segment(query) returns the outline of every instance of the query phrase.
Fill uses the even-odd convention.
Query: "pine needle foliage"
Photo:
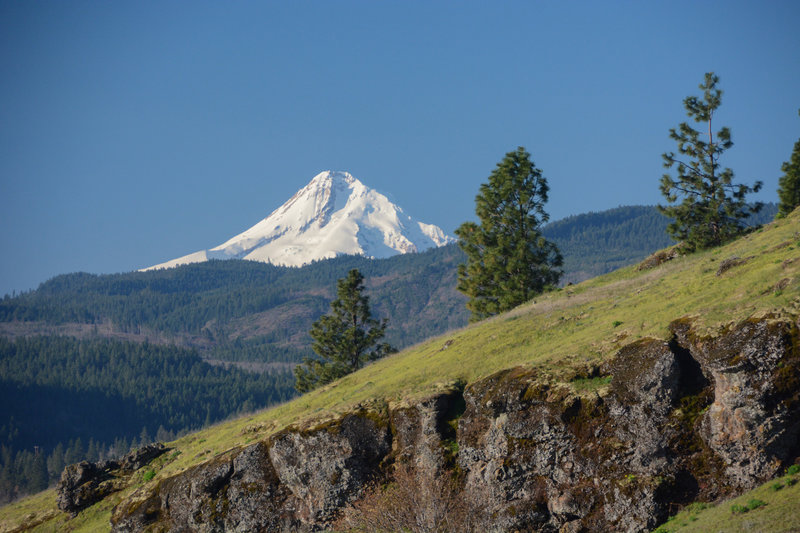
[[[331,312],[313,323],[309,333],[313,340],[312,347],[319,358],[305,358],[303,363],[295,367],[296,389],[300,392],[306,392],[360,369],[367,362],[376,360],[395,351],[389,344],[379,342],[384,336],[387,325],[387,320],[378,321],[371,316],[368,296],[364,295],[363,276],[358,269],[352,269],[345,278],[339,279],[337,283],[337,297],[331,304]]]
[[[779,200],[779,204],[777,217],[784,217],[800,205],[800,140],[798,140],[794,146],[790,161],[784,162],[781,169],[785,174],[780,178],[778,192]]]
[[[664,167],[670,169],[675,168],[676,176],[666,173],[662,176],[660,189],[670,206],[658,206],[661,212],[674,220],[668,227],[667,231],[675,240],[683,242],[685,247],[690,250],[709,248],[728,242],[745,231],[745,219],[762,208],[760,203],[748,204],[745,195],[760,190],[762,183],[757,181],[753,186],[733,183],[734,173],[730,168],[722,168],[720,162],[721,155],[733,146],[729,127],[723,127],[715,133],[711,128],[714,114],[721,104],[722,90],[718,88],[719,78],[713,72],[705,73],[704,81],[699,87],[703,92],[702,97],[690,96],[684,99],[683,103],[688,115],[696,123],[703,123],[705,131],[698,131],[685,122],[681,123],[677,129],[670,129],[670,136],[678,145],[678,156],[673,152],[663,153]]]
[[[555,244],[547,240],[541,232],[542,226],[550,218],[543,208],[547,201],[549,188],[546,179],[531,160],[530,155],[522,146],[515,151],[507,153],[489,177],[488,183],[482,184],[476,199],[476,213],[481,223],[465,222],[456,231],[460,246],[467,256],[467,263],[459,266],[458,289],[470,298],[466,306],[472,312],[471,320],[476,321],[516,307],[557,284],[562,272],[559,268],[564,260]]]

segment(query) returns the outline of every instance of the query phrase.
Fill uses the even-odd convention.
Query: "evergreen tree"
[[[99,456],[99,452],[98,445],[93,438],[90,438],[86,454],[86,460],[93,461],[97,461]]]
[[[787,215],[800,205],[800,139],[795,144],[790,161],[784,162],[781,168],[785,175],[780,178],[778,191],[779,199],[779,208],[777,217],[783,217]]]
[[[47,468],[50,478],[58,479],[65,467],[64,458],[64,451],[63,444],[59,442],[47,460]]]
[[[149,445],[152,441],[147,430],[147,427],[145,426],[144,425],[140,433],[139,442],[139,447],[143,447]]]
[[[29,479],[29,483],[28,490],[31,492],[38,492],[47,488],[49,479],[45,455],[42,451],[38,450],[32,457],[30,464],[30,470],[28,475]]]
[[[753,187],[741,184],[733,184],[734,172],[729,168],[722,169],[719,161],[722,154],[733,145],[729,128],[723,127],[715,134],[712,130],[713,115],[721,104],[722,90],[717,87],[719,79],[714,73],[706,73],[704,81],[699,87],[703,92],[702,97],[688,96],[683,102],[688,114],[695,122],[704,124],[708,132],[699,132],[685,122],[681,123],[678,129],[670,128],[670,137],[677,142],[679,155],[671,152],[662,154],[665,169],[676,167],[677,177],[666,172],[662,177],[660,189],[670,205],[659,206],[660,212],[673,219],[667,231],[676,241],[682,241],[687,248],[691,250],[717,246],[741,234],[745,227],[744,220],[752,213],[759,212],[761,203],[748,205],[745,198],[747,194],[760,190],[762,183],[757,181]]]
[[[70,441],[69,445],[66,450],[65,455],[65,464],[69,465],[77,463],[85,459],[86,454],[80,436],[74,442]]]
[[[383,338],[387,324],[386,320],[379,321],[372,318],[367,296],[363,294],[363,276],[358,269],[351,269],[346,278],[339,279],[337,283],[337,297],[331,304],[331,313],[323,316],[312,325],[310,332],[313,342],[312,347],[319,357],[315,359],[305,358],[303,363],[295,368],[296,383],[295,388],[300,392],[306,392],[359,369],[367,362],[374,360],[394,351],[390,345],[378,342]]]
[[[557,284],[562,273],[559,269],[563,261],[559,249],[542,235],[541,227],[549,218],[544,209],[549,189],[546,179],[530,159],[530,154],[520,146],[516,151],[507,153],[489,177],[488,183],[482,184],[476,199],[476,213],[481,223],[465,222],[456,231],[460,246],[467,256],[467,263],[459,265],[459,280],[458,289],[469,297],[467,306],[472,312],[471,320],[478,320],[511,309]]]

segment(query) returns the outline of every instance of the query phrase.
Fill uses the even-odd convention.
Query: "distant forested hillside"
[[[147,442],[152,438],[165,439],[228,417],[233,413],[250,411],[290,399],[294,394],[292,373],[288,370],[260,374],[206,364],[194,350],[104,339],[78,340],[71,337],[25,337],[12,341],[0,337],[0,502],[9,500],[20,492],[40,490],[60,475],[59,465],[88,456],[95,459],[125,453],[131,443]],[[39,462],[44,460],[51,465],[48,475],[43,478]]]
[[[675,244],[665,231],[669,220],[662,215],[652,206],[627,206],[601,212],[576,215],[551,223],[544,228],[544,235],[549,239],[556,242],[564,257],[564,265],[565,275],[562,283],[571,282],[576,283],[638,261],[657,250]]]
[[[83,336],[108,336],[196,347],[208,358],[226,360],[279,361],[298,361],[308,353],[310,324],[327,311],[335,293],[336,281],[353,268],[358,268],[367,278],[366,284],[374,314],[389,319],[388,341],[400,348],[466,323],[465,299],[455,291],[456,267],[462,254],[454,245],[417,254],[411,254],[380,260],[349,256],[314,263],[302,268],[281,267],[249,261],[212,261],[165,270],[108,275],[74,274],[61,275],[42,284],[37,290],[0,302],[0,333],[12,336],[58,332]]]
[[[542,230],[545,236],[556,243],[564,256],[564,277],[561,283],[576,283],[639,261],[655,251],[675,244],[666,232],[669,219],[663,215],[653,206],[625,206],[597,213],[593,212],[571,216],[549,224]],[[752,226],[758,226],[773,220],[777,210],[777,204],[769,203],[747,222]]]

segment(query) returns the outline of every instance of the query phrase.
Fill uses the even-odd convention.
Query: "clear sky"
[[[716,124],[730,126],[735,144],[722,163],[734,169],[737,182],[765,181],[758,199],[775,202],[780,168],[800,136],[800,1],[543,2],[362,1],[35,1],[0,1],[0,294],[32,288],[56,274],[80,271],[100,273],[131,271],[219,244],[264,218],[321,170],[344,170],[386,195],[416,218],[452,232],[462,221],[474,218],[474,196],[504,153],[524,145],[550,182],[550,220],[588,211],[660,202],[661,153],[676,149],[667,132],[686,118],[681,100],[697,91],[705,71],[717,72],[724,93]]]

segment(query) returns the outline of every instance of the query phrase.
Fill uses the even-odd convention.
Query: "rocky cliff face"
[[[290,427],[264,441],[230,451],[171,478],[145,486],[117,506],[112,517],[113,531],[245,531],[320,530],[330,526],[342,512],[360,500],[373,482],[390,480],[396,464],[413,464],[418,471],[453,473],[463,498],[479,503],[488,529],[499,531],[646,531],[690,501],[711,500],[747,489],[772,477],[800,455],[800,338],[797,320],[775,317],[743,322],[709,338],[695,333],[689,320],[674,321],[671,340],[643,339],[621,349],[611,362],[575,375],[580,381],[552,381],[532,369],[514,368],[411,405],[356,411],[333,421],[311,427]]]

